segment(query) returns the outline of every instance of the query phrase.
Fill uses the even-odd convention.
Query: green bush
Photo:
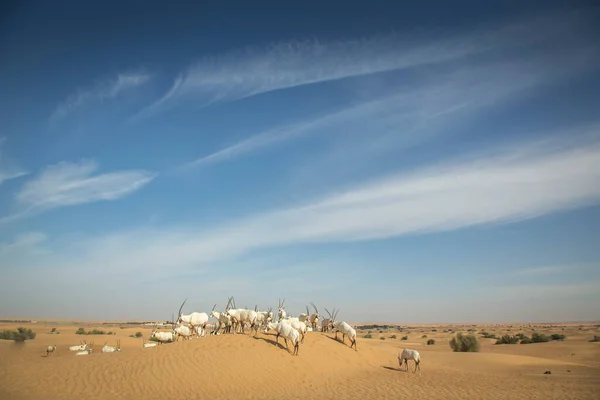
[[[385,340],[385,337],[382,336],[381,338],[380,336],[380,340]]]
[[[427,335],[425,334],[421,336],[423,337],[421,338],[427,338]]]
[[[550,337],[552,341],[562,341],[567,338],[566,337],[564,334],[552,334]]]
[[[531,339],[529,337],[525,336],[521,339],[520,344],[528,344],[533,343]]]
[[[141,332],[136,332],[135,335],[136,338],[139,338],[143,336]]]
[[[600,342],[600,336],[594,335],[593,339],[590,340],[590,342]]]
[[[84,328],[79,328],[75,333],[75,334],[79,334],[81,335],[86,334]]]
[[[476,336],[472,334],[463,335],[460,331],[455,337],[451,339],[449,343],[454,352],[478,352],[480,347],[479,343],[477,340]]]
[[[481,336],[482,334],[483,338],[490,339],[497,339],[497,338],[494,334],[490,334],[490,333],[483,331],[485,332],[481,332]]]
[[[398,336],[394,334],[389,337],[392,339],[396,339],[397,337]]]
[[[12,340],[21,342],[22,341],[35,339],[36,335],[37,334],[28,328],[18,327],[17,331],[13,331],[9,330],[0,331],[0,339],[7,340]]]
[[[516,344],[519,342],[519,338],[516,336],[507,335],[503,335],[501,338],[497,339],[496,345],[497,344]]]
[[[550,340],[550,338],[544,334],[538,333],[533,333],[532,337],[531,339],[533,343],[549,342]]]
[[[400,339],[404,341],[408,340],[408,336],[404,336]]]
[[[363,334],[363,338],[368,338],[368,339],[372,338],[372,335],[369,333],[364,335]]]
[[[433,345],[435,344],[435,340],[434,339],[430,339],[427,341],[427,345]]]

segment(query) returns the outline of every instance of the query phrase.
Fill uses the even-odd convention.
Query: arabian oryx
[[[225,312],[220,312],[215,310],[217,305],[215,304],[211,310],[210,317],[215,318],[217,321],[215,332],[211,332],[211,334],[219,334],[219,331],[222,330],[222,333],[230,332],[231,328],[231,317]]]
[[[278,319],[279,321],[285,318],[287,314],[286,313],[284,303],[285,303],[285,299],[284,298],[282,302],[280,298],[279,300],[278,311]]]
[[[349,336],[348,337],[351,343],[350,344],[350,348],[354,347],[357,352],[356,341],[356,330],[344,321],[338,322],[333,321],[333,328],[335,332],[335,339],[338,340],[338,332],[342,332],[342,342],[345,343],[345,336]],[[334,320],[337,315],[337,311],[334,315]]]
[[[288,343],[287,340],[290,340],[294,346],[294,350],[293,355],[298,355],[298,351],[300,342],[300,335],[297,330],[292,327],[289,323],[281,322],[273,323],[275,322],[269,322],[267,325],[268,329],[272,329],[277,332],[276,339],[277,345],[279,336],[281,336],[285,339],[286,347],[289,351]]]
[[[309,320],[310,325],[313,331],[316,331],[319,320],[319,312],[317,308],[313,302],[310,302],[311,306],[314,308],[315,312],[314,314],[310,315]]]
[[[109,346],[106,344],[108,341],[105,342],[101,350],[102,353],[106,353],[119,352],[121,351],[120,340],[117,340],[117,346],[113,347],[114,346]]]
[[[46,351],[46,357],[47,357],[57,349],[56,345],[48,345]]]
[[[89,355],[92,351],[94,342],[92,341],[88,346],[86,349],[79,351],[76,352],[76,355]]]
[[[164,343],[165,342],[173,342],[174,340],[174,335],[173,331],[165,332],[161,332],[157,331],[158,327],[158,324],[156,324],[153,329],[151,335],[151,337],[155,338],[158,342],[160,344]]]
[[[83,351],[87,349],[88,345],[86,341],[80,341],[80,345],[72,346],[69,347],[69,350],[72,351]]]
[[[418,367],[419,371],[419,374],[422,375],[420,365],[420,355],[418,351],[414,350],[406,349],[406,348],[401,351],[398,351],[398,358],[401,369],[404,361],[406,364],[406,370],[408,373],[408,360],[413,360],[415,363],[415,368],[413,372],[415,374]]]
[[[325,308],[325,309],[329,316],[329,318],[324,318],[321,324],[322,326],[322,332],[327,332],[332,328],[335,321],[335,318],[337,315],[335,308],[333,310],[333,314],[329,312],[327,308]]]
[[[201,336],[205,336],[205,328],[209,318],[207,313],[201,312],[194,312],[186,315],[182,314],[182,310],[184,305],[187,300],[187,297],[179,308],[178,314],[178,318],[176,322],[179,324],[185,323],[189,325],[192,332],[197,332],[196,327],[201,327]]]

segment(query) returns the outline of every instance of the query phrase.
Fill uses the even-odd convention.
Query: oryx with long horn
[[[310,315],[309,320],[310,326],[312,327],[313,331],[316,331],[319,320],[319,312],[317,308],[313,302],[310,302],[311,306],[314,308],[315,312],[314,314]]]
[[[285,303],[285,299],[284,298],[282,302],[280,298],[279,300],[278,311],[278,319],[279,321],[285,318],[287,314],[286,313],[284,303]]]
[[[187,324],[192,332],[198,332],[198,327],[201,332],[201,336],[205,336],[205,328],[209,318],[207,313],[201,312],[192,312],[191,314],[183,315],[182,312],[183,307],[187,300],[187,297],[179,308],[178,315],[177,324]]]
[[[216,303],[211,310],[210,317],[217,319],[217,325],[215,329],[211,334],[218,334],[219,330],[223,330],[223,333],[228,332],[231,327],[231,318],[226,312],[222,312],[216,311]]]

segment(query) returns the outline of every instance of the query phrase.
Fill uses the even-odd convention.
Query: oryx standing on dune
[[[319,314],[318,310],[313,302],[310,302],[311,306],[314,308],[315,312],[314,314],[310,315],[309,320],[310,325],[314,332],[315,330],[316,332],[319,319]]]
[[[330,313],[326,307],[325,309],[328,314],[330,318],[324,318],[321,324],[322,328],[322,332],[327,332],[332,328],[335,321],[336,313],[335,307],[333,310],[334,314]]]
[[[285,299],[283,299],[283,303],[280,298],[279,300],[278,311],[278,319],[279,321],[285,318],[287,314],[286,313],[284,303],[285,303]]]
[[[211,310],[210,317],[217,319],[217,325],[214,334],[218,334],[219,330],[223,329],[223,333],[229,332],[231,328],[231,317],[227,313],[223,312],[219,312],[215,310],[217,305],[215,304]]]
[[[180,324],[185,323],[189,325],[192,332],[197,332],[196,327],[200,327],[202,332],[201,336],[205,336],[205,327],[207,322],[209,318],[207,313],[201,312],[194,312],[186,315],[182,314],[182,309],[184,305],[187,300],[187,297],[179,308],[178,314],[178,318],[176,323]]]

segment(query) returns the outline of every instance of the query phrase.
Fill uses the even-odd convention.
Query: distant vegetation
[[[363,325],[361,326],[357,326],[356,329],[363,330],[374,330],[389,329],[393,329],[398,327],[395,325]]]
[[[516,336],[507,335],[503,335],[501,338],[497,339],[496,344],[515,344],[519,343],[519,338]]]
[[[550,339],[553,341],[562,341],[567,338],[566,337],[564,334],[551,334]]]
[[[75,334],[82,335],[115,335],[115,333],[111,331],[106,331],[95,329],[86,332],[84,328],[79,328],[75,333]]]
[[[0,331],[0,339],[5,340],[9,340],[22,341],[35,339],[36,333],[31,330],[31,329],[20,327],[16,329],[18,330],[14,331],[8,330]]]
[[[592,342],[600,342],[600,336],[594,335],[593,339],[589,341]]]
[[[367,338],[368,339],[372,338],[372,336],[369,332],[368,334],[363,335],[363,338]]]
[[[455,337],[451,339],[449,343],[454,352],[478,352],[480,348],[479,342],[477,340],[476,336],[472,334],[464,335],[459,331]]]
[[[497,337],[493,334],[491,334],[485,331],[479,333],[484,337],[482,338],[491,339],[497,339]]]
[[[382,336],[381,338],[380,336],[380,340],[385,340],[385,337]]]
[[[408,340],[408,336],[404,336],[400,339],[403,340],[405,340],[403,341]]]
[[[427,338],[427,335],[425,334],[421,336],[423,337],[421,338]]]
[[[60,332],[56,330],[58,329],[54,327],[53,327],[50,332],[50,334],[60,334]]]
[[[397,337],[398,336],[394,334],[389,337],[392,339],[396,339]]]
[[[434,339],[430,339],[427,341],[427,345],[433,345],[435,344],[435,340]]]

